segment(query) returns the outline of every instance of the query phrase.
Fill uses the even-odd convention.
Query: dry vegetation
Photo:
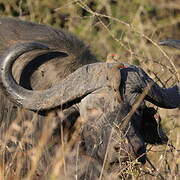
[[[172,49],[158,47],[157,42],[162,39],[169,38],[180,39],[180,0],[124,0],[120,1],[116,0],[27,0],[0,0],[0,16],[11,16],[26,20],[47,24],[57,27],[61,27],[70,31],[86,41],[90,45],[92,50],[96,53],[99,59],[103,61],[110,52],[119,54],[122,61],[126,61],[132,64],[140,65],[154,79],[162,86],[168,87],[179,81],[180,77],[179,73],[180,63],[180,51]],[[180,128],[180,113],[178,109],[172,110],[158,109],[162,119],[162,124],[167,133],[169,140],[168,144],[163,146],[148,146],[148,157],[149,161],[139,169],[133,168],[126,169],[126,174],[132,175],[132,179],[179,179],[180,175],[180,136],[179,132]],[[8,128],[1,144],[0,180],[13,179],[19,180],[21,172],[20,170],[25,160],[22,143],[31,141],[31,139],[27,139],[28,135],[33,131],[33,122],[37,117],[33,117],[32,121],[28,121],[22,116],[23,112],[21,110],[20,114]],[[54,126],[55,125],[47,119],[41,132],[39,143],[29,154],[32,162],[31,169],[25,179],[32,179],[38,165],[39,160],[43,151],[44,147],[47,142]],[[54,167],[46,179],[59,179],[59,168],[65,164],[65,156],[71,152],[70,150],[74,140],[68,144],[63,143],[56,153],[56,157],[53,161]],[[13,163],[4,164],[3,150],[7,148],[10,140],[14,142],[19,148],[11,158]],[[114,175],[108,176],[107,174],[107,179],[113,179]],[[18,165],[16,169],[13,173],[14,164]],[[134,163],[127,165],[131,168]],[[10,152],[14,149],[8,149]],[[74,137],[78,137],[77,133]],[[18,133],[18,139],[16,136]]]

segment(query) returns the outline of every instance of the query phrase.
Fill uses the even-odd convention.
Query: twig
[[[147,157],[146,159],[147,161],[153,169],[154,170],[158,173],[156,174],[161,178],[159,179],[165,180],[165,179],[156,168]]]

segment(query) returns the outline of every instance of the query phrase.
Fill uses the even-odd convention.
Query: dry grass
[[[157,42],[161,39],[172,37],[178,39],[180,36],[180,4],[179,0],[167,1],[169,0],[134,0],[130,1],[102,0],[71,0],[67,1],[55,0],[35,0],[16,0],[10,1],[0,0],[0,14],[3,16],[12,16],[27,20],[48,24],[58,27],[62,27],[69,30],[89,43],[95,53],[97,53],[100,60],[104,60],[108,53],[111,52],[119,54],[122,61],[126,61],[132,64],[140,65],[155,80],[162,86],[167,87],[171,86],[180,80],[179,69],[180,65],[179,60],[179,51],[172,49],[158,47]],[[17,117],[6,130],[3,135],[0,142],[0,155],[1,160],[0,165],[0,180],[19,180],[22,174],[21,170],[27,161],[31,162],[27,166],[31,167],[24,178],[28,180],[32,179],[37,169],[41,169],[41,165],[39,161],[48,148],[52,145],[54,141],[58,141],[62,144],[57,143],[54,153],[54,159],[51,159],[51,154],[47,154],[50,160],[49,168],[41,179],[59,179],[60,174],[62,179],[66,179],[70,175],[75,174],[76,169],[67,170],[65,157],[70,154],[78,156],[75,152],[71,152],[72,147],[78,139],[78,133],[83,122],[82,118],[77,122],[76,129],[73,133],[71,141],[67,141],[68,137],[61,133],[61,139],[51,139],[51,135],[56,123],[57,123],[52,112],[44,122],[43,127],[37,136],[39,139],[38,143],[32,136],[35,130],[34,125],[38,120],[35,114],[31,119],[27,119],[25,110],[19,110]],[[138,168],[134,166],[135,162],[128,163],[125,169],[113,174],[108,174],[103,168],[102,171],[106,177],[101,179],[116,179],[119,174],[126,180],[130,174],[132,179],[179,179],[180,175],[180,139],[180,113],[178,109],[173,110],[159,109],[159,112],[162,118],[162,124],[169,138],[167,145],[161,146],[148,146],[148,162],[143,166]],[[33,148],[29,147],[29,151],[25,151],[27,144],[32,144]],[[60,119],[63,119],[62,114],[60,114]],[[5,163],[9,157],[11,160]],[[78,178],[74,175],[74,179]]]

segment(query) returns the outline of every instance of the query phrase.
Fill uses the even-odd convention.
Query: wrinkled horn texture
[[[2,82],[2,86],[5,90],[5,91],[10,97],[14,101],[21,105],[25,108],[32,110],[45,110],[54,108],[63,104],[74,100],[75,99],[80,98],[104,86],[111,86],[111,73],[106,73],[112,69],[108,64],[104,63],[100,63],[83,66],[73,73],[68,76],[57,85],[49,89],[41,91],[36,91],[28,90],[18,85],[13,78],[11,72],[12,66],[14,62],[19,56],[28,51],[35,49],[47,49],[47,47],[39,43],[21,43],[23,44],[18,44],[14,46],[7,50],[1,58],[1,71],[0,75]],[[117,85],[120,81],[120,73],[118,69],[117,69],[119,76],[117,76]],[[75,90],[78,89],[78,91]]]

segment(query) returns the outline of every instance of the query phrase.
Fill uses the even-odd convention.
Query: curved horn
[[[177,85],[171,88],[165,89],[161,88],[160,93],[157,97],[157,94],[156,97],[157,99],[160,95],[162,100],[163,98],[164,102],[160,103],[163,105],[164,104],[170,104],[170,107],[180,107],[180,83],[177,84]],[[160,45],[172,47],[179,49],[180,49],[180,40],[168,39],[167,40],[163,40],[158,43]],[[158,92],[159,88],[157,85],[154,85],[153,90],[154,88],[154,92],[152,92],[150,91],[151,96],[151,100],[155,102],[157,102],[152,99],[153,94],[155,94],[155,91]]]
[[[48,47],[42,44],[33,42],[31,43],[21,43],[11,47],[1,56],[0,60],[1,64],[0,69],[0,73],[1,87],[6,94],[14,101],[25,108],[32,110],[46,110],[51,109],[69,102],[82,97],[102,87],[108,85],[109,81],[107,77],[107,71],[108,65],[105,63],[99,63],[87,65],[80,68],[73,73],[68,76],[57,85],[49,89],[38,91],[29,90],[22,87],[17,84],[12,75],[12,67],[17,58],[24,53],[30,51],[37,49],[48,49]],[[101,74],[101,76],[97,75]]]
[[[170,88],[162,88],[155,82],[141,69],[140,74],[142,74],[144,78],[143,85],[141,86],[145,87],[149,86],[149,89],[145,98],[145,99],[158,106],[158,107],[167,108],[169,109],[176,108],[180,107],[180,83]]]
[[[170,88],[162,88],[157,84],[153,82],[153,84],[148,93],[146,97],[146,101],[147,100],[156,105],[163,108],[170,108],[168,109],[176,108],[180,107],[180,83]]]
[[[172,47],[179,49],[180,49],[180,40],[166,39],[168,40],[163,40],[158,43],[160,45]]]
[[[124,82],[124,85],[125,95],[130,104],[133,105],[138,95],[143,93],[147,93],[145,94],[144,94],[145,100],[149,101],[154,104],[158,106],[163,108],[167,108],[171,109],[172,108],[176,108],[180,107],[180,83],[170,88],[162,88],[147,75],[144,71],[144,70],[138,67],[131,65],[127,68],[121,70],[121,78]]]

